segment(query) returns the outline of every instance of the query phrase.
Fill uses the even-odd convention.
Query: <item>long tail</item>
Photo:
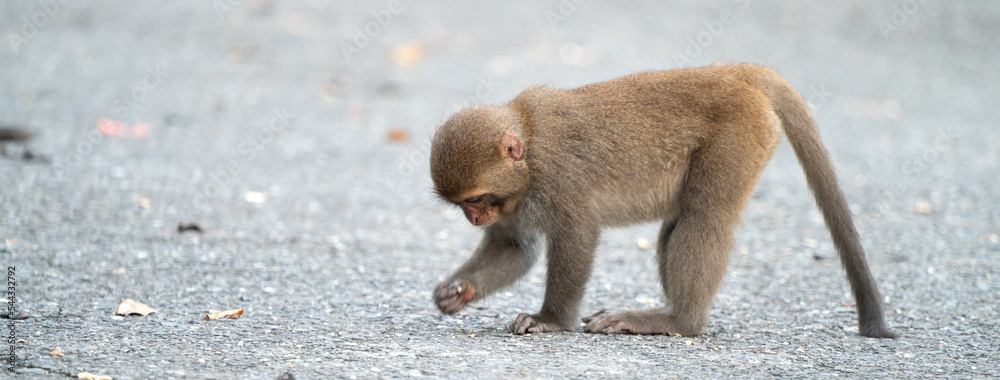
[[[898,337],[887,326],[884,317],[881,297],[866,261],[865,254],[844,195],[837,181],[837,177],[828,153],[821,141],[815,124],[804,101],[789,83],[768,68],[756,77],[757,85],[764,94],[769,97],[805,174],[809,186],[821,211],[848,278],[857,306],[860,334],[867,337],[888,338]]]

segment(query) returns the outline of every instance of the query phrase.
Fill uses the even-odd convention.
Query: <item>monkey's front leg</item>
[[[586,224],[567,223],[567,225],[576,227],[569,231],[548,232],[546,290],[543,305],[539,313],[531,315],[521,313],[507,330],[511,333],[518,334],[563,331],[571,329],[578,324],[578,310],[591,271],[594,254],[599,238],[599,228],[588,228]]]
[[[497,223],[486,227],[483,239],[471,258],[446,280],[435,288],[433,298],[439,309],[446,314],[455,314],[470,302],[480,300],[500,289],[512,284],[530,270],[537,258],[535,235],[523,233],[500,225]]]

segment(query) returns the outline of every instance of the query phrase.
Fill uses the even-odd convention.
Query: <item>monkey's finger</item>
[[[609,334],[615,333],[623,329],[622,323],[611,315],[606,317],[595,317],[591,319],[591,321],[584,326],[584,332],[597,333],[603,332]]]
[[[601,310],[587,317],[582,318],[583,323],[590,323],[591,321],[605,313],[608,309],[601,309]]]
[[[507,332],[513,334],[515,330],[515,326],[517,325],[517,321],[520,319],[520,313],[510,325],[508,325]]]
[[[507,332],[519,335],[523,335],[529,332],[528,329],[537,323],[528,315],[524,313],[520,313],[512,324]]]
[[[613,324],[605,328],[601,332],[605,333],[606,334],[614,334],[623,331],[628,332],[628,329],[623,327],[623,323],[613,323]]]
[[[464,308],[465,304],[457,302],[453,299],[442,301],[441,306],[442,310],[445,314],[452,315]]]
[[[458,289],[454,285],[451,284],[439,286],[435,293],[435,297],[438,299],[443,299],[453,297],[458,294]]]

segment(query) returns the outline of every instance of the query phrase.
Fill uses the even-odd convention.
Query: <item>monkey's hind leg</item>
[[[753,137],[743,136],[729,131],[729,139],[711,142],[692,157],[688,179],[680,198],[680,212],[676,221],[666,221],[660,233],[657,252],[660,280],[669,305],[669,311],[661,309],[622,312],[603,310],[585,319],[584,331],[612,333],[623,331],[638,334],[658,334],[673,333],[688,336],[698,335],[707,323],[712,301],[725,273],[733,240],[733,230],[740,220],[740,214],[770,153],[755,146]]]
[[[661,282],[668,304],[667,308],[636,311],[619,311],[603,310],[583,320],[586,324],[583,331],[595,333],[601,332],[608,333],[627,332],[637,334],[665,334],[669,333],[691,336],[697,335],[707,323],[711,303],[725,273],[732,239],[732,226],[728,223],[721,223],[717,217],[683,215],[675,222],[665,222],[661,230],[657,247],[658,268]]]

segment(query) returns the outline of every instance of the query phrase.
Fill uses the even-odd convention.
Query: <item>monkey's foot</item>
[[[522,313],[520,313],[512,324],[508,327],[508,333],[523,335],[529,333],[556,332],[569,330],[569,329],[555,322],[544,322],[539,315],[529,315]]]
[[[898,338],[898,334],[895,333],[885,325],[884,321],[878,320],[867,323],[862,322],[859,330],[860,335],[873,338],[892,339]]]
[[[469,302],[475,297],[476,292],[469,281],[463,280],[452,280],[454,281],[439,284],[434,291],[434,300],[439,309],[446,314],[454,314],[461,310]]]
[[[684,331],[676,326],[668,312],[657,310],[633,311],[616,311],[602,310],[581,320],[585,323],[584,331],[591,333],[601,333],[612,334],[620,332],[625,332],[635,334],[667,334],[672,333],[688,336],[697,335],[699,331]]]

